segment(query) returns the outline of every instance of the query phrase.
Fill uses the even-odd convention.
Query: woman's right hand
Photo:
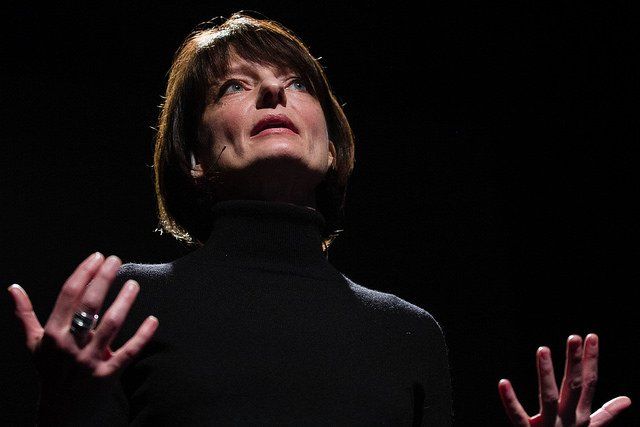
[[[41,381],[40,419],[58,420],[73,409],[68,406],[71,402],[81,402],[80,396],[90,401],[99,397],[99,393],[107,391],[124,367],[134,359],[151,339],[158,326],[158,320],[152,316],[147,317],[135,334],[118,350],[112,352],[110,345],[123,324],[139,290],[139,284],[133,280],[127,280],[114,302],[104,314],[97,328],[90,331],[83,340],[69,331],[74,313],[80,311],[99,313],[103,302],[121,264],[119,257],[111,256],[105,260],[103,255],[96,252],[82,262],[65,282],[58,296],[52,312],[43,328],[35,313],[28,295],[19,285],[12,285],[8,289],[15,303],[15,314],[22,324],[26,339],[26,345],[33,355]]]

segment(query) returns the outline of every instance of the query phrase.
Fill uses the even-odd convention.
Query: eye
[[[234,80],[231,80],[223,84],[219,91],[219,96],[223,96],[224,95],[243,91],[244,89],[243,85],[238,81]]]
[[[303,80],[300,78],[294,78],[289,85],[289,89],[290,88],[297,91],[308,91],[307,87]]]

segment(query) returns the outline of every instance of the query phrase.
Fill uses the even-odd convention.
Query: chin
[[[257,152],[266,154],[268,153],[272,153],[276,154],[279,153],[286,154],[284,153],[296,154],[301,155],[300,151],[303,149],[303,145],[299,141],[295,141],[291,139],[285,138],[269,138],[268,140],[260,141],[259,143],[255,143],[252,148]]]
[[[292,141],[275,141],[266,144],[261,147],[257,147],[254,151],[256,161],[267,159],[279,160],[291,160],[300,162],[304,162],[306,157],[309,153],[298,143],[292,143]],[[307,163],[310,159],[306,159]]]

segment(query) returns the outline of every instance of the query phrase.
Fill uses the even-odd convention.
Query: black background
[[[335,266],[363,286],[395,294],[430,311],[441,323],[449,343],[457,425],[507,425],[496,389],[499,378],[510,378],[527,410],[537,411],[537,389],[534,355],[539,345],[551,346],[558,374],[562,371],[564,344],[568,334],[595,332],[601,336],[600,379],[596,405],[622,393],[638,402],[637,345],[640,233],[638,201],[640,189],[637,100],[638,92],[636,18],[623,3],[599,2],[596,6],[577,2],[544,6],[535,2],[471,5],[454,2],[428,3],[425,10],[378,2],[343,4],[184,1],[159,5],[152,2],[111,2],[99,6],[68,2],[43,7],[14,2],[5,9],[3,28],[2,149],[2,251],[0,275],[3,284],[19,283],[28,291],[43,324],[64,279],[82,259],[95,250],[120,256],[125,262],[166,262],[186,252],[168,236],[153,232],[156,226],[152,176],[153,130],[173,53],[197,23],[242,9],[256,10],[294,30],[321,60],[356,133],[356,167],[349,186],[345,231],[332,247],[330,259]],[[6,371],[0,390],[3,422],[29,424],[35,403],[36,380],[7,296],[0,298],[4,347],[0,363]],[[638,425],[637,402],[616,425]]]

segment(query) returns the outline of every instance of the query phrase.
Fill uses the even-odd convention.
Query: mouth
[[[293,133],[298,134],[298,130],[290,119],[285,114],[273,114],[265,117],[258,121],[258,122],[252,129],[250,135],[252,137],[262,133]]]

